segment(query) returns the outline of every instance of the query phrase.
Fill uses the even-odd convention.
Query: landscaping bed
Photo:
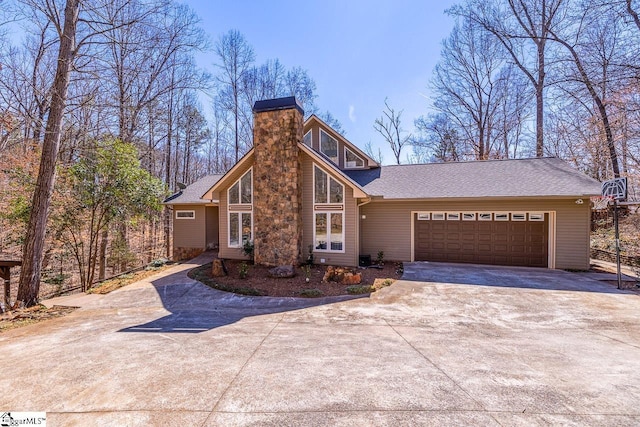
[[[328,266],[324,265],[315,265],[309,266],[308,274],[304,271],[306,267],[297,267],[296,276],[291,278],[274,278],[269,275],[269,267],[247,264],[242,261],[232,260],[225,260],[225,265],[228,271],[228,275],[224,277],[211,277],[212,263],[209,263],[190,271],[188,276],[216,289],[246,295],[284,297],[316,297],[371,293],[384,286],[388,286],[401,277],[402,273],[402,263],[386,262],[381,268],[348,268],[354,273],[360,273],[362,279],[360,284],[346,284],[330,281],[322,281]],[[248,268],[246,277],[241,279],[241,271]],[[308,275],[309,282],[305,281]]]

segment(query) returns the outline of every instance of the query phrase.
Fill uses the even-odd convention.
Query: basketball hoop
[[[596,210],[602,211],[603,210],[607,210],[609,206],[609,205],[613,205],[614,200],[612,197],[608,196],[597,196],[599,197],[594,197],[592,198],[593,202],[593,209]]]

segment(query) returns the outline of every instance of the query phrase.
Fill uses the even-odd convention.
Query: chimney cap
[[[269,111],[282,110],[296,108],[300,113],[304,115],[304,111],[301,105],[297,100],[295,96],[291,96],[289,97],[285,97],[273,99],[264,100],[256,101],[253,108],[253,112],[256,113]]]

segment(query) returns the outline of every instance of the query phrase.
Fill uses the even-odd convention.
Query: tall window
[[[314,246],[316,251],[327,251],[344,252],[344,190],[344,186],[319,167],[314,165]]]
[[[248,241],[252,241],[252,170],[250,169],[237,181],[228,189],[228,225],[229,247],[241,247]]]
[[[338,141],[334,138],[321,129],[320,132],[320,152],[322,153],[335,163],[338,164]]]

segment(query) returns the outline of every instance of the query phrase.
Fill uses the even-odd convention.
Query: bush
[[[299,292],[300,296],[305,297],[312,298],[319,297],[323,295],[322,291],[318,289],[304,289]]]
[[[249,240],[245,242],[244,243],[241,249],[242,253],[246,256],[253,262],[254,260],[254,242]]]
[[[355,295],[358,294],[365,294],[373,292],[373,289],[371,285],[351,285],[346,288],[347,293]]]

